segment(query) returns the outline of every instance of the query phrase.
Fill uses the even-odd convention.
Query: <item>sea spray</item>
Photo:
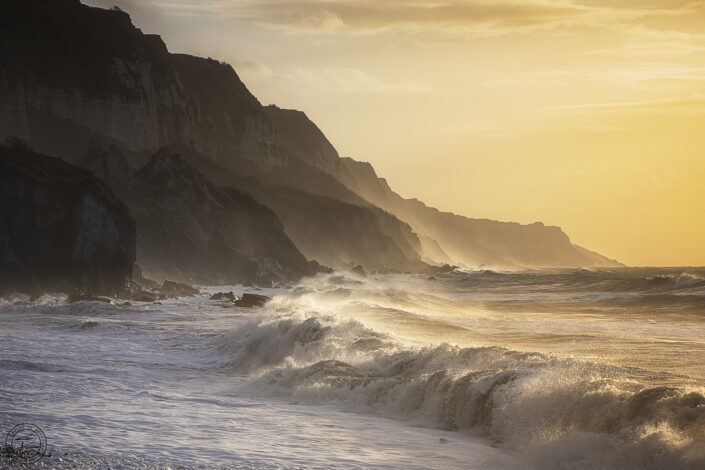
[[[392,305],[407,306],[420,294],[407,290],[397,298],[391,299],[399,286],[384,289],[385,295],[373,291],[381,287],[372,283],[354,286],[341,298],[330,298],[342,283],[338,277],[331,283],[300,289],[279,297],[265,314],[226,334],[218,345],[220,352],[228,355],[227,371],[246,377],[246,389],[308,404],[332,403],[342,405],[347,411],[367,413],[430,427],[485,434],[501,447],[523,456],[539,468],[565,468],[568,460],[573,468],[694,468],[705,466],[705,399],[701,390],[653,385],[657,381],[668,381],[668,375],[649,370],[535,352],[523,352],[504,347],[460,347],[431,338],[428,346],[416,346],[394,334],[367,325],[377,323],[370,317],[350,318],[359,306],[377,302],[378,309],[388,312]],[[415,315],[407,311],[396,320]]]

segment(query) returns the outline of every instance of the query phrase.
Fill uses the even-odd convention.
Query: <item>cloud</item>
[[[275,73],[268,65],[255,61],[243,60],[245,61],[239,61],[234,64],[234,67],[239,75],[245,80],[260,80],[275,77]]]
[[[517,28],[548,24],[589,13],[590,9],[562,0],[532,0],[528,1],[514,0],[244,0],[236,2],[228,2],[221,0],[204,0],[188,3],[173,0],[160,3],[174,13],[190,14],[210,12],[228,16],[263,25],[294,30],[341,31],[374,31],[401,28],[488,30],[498,28]]]
[[[389,82],[383,81],[360,69],[348,67],[335,67],[316,70],[298,68],[282,76],[284,80],[294,82],[297,87],[303,83],[306,87],[310,87],[331,92],[344,93],[367,93],[390,94],[412,94],[427,93],[433,91],[432,87],[416,82]]]
[[[588,81],[596,84],[619,85],[633,87],[655,86],[660,89],[667,85],[679,87],[689,87],[700,82],[705,86],[705,67],[696,65],[686,65],[663,62],[628,63],[622,62],[609,62],[583,69],[552,69],[528,72],[513,72],[509,74],[497,74],[480,83],[486,87],[498,87],[502,88],[523,87],[529,86],[533,87],[550,86],[556,88],[569,88]]]
[[[582,113],[599,112],[614,113],[632,113],[636,112],[640,113],[645,112],[668,114],[705,114],[705,95],[696,94],[687,97],[681,98],[646,100],[636,101],[591,103],[549,107],[544,109],[550,111],[554,111]]]
[[[588,72],[584,74],[594,80],[612,83],[637,84],[649,82],[705,81],[705,67],[680,65],[664,63],[666,64],[650,64],[626,66],[595,72]]]
[[[596,50],[595,54],[618,56],[684,55],[703,51],[705,46],[701,26],[705,16],[705,0],[236,0],[82,0],[89,3],[106,7],[115,3],[132,14],[141,22],[153,23],[158,16],[213,16],[221,20],[241,21],[291,33],[320,34],[375,34],[387,32],[436,32],[444,36],[463,35],[486,37],[518,32],[544,31],[570,34],[581,29],[606,28],[627,35],[626,41],[613,47]],[[691,28],[691,34],[684,33]]]
[[[316,26],[320,24],[362,29],[375,29],[405,26],[433,26],[440,27],[513,26],[533,25],[546,23],[583,13],[582,9],[571,5],[545,2],[467,1],[418,1],[396,0],[381,1],[377,0],[346,0],[336,1],[314,0],[302,1],[280,0],[259,1],[247,11],[252,20],[278,25],[289,25],[303,27]],[[320,18],[325,18],[325,22],[321,22]]]
[[[608,55],[627,57],[665,56],[669,57],[687,55],[705,51],[705,35],[674,31],[664,31],[649,29],[640,25],[636,25],[622,32],[626,37],[625,42],[617,47],[606,49],[593,50],[589,54]]]

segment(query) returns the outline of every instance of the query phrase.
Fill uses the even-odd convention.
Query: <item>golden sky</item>
[[[161,33],[172,52],[186,52],[229,61],[260,101],[303,110],[320,126],[342,155],[370,162],[404,197],[416,197],[436,207],[469,216],[530,223],[538,220],[562,227],[576,243],[631,265],[705,265],[705,0],[527,0],[523,1],[459,0],[85,0],[99,6],[120,5],[145,32]]]

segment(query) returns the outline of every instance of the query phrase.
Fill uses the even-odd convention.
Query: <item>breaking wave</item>
[[[495,272],[490,270],[478,271],[467,273],[455,273],[454,276],[463,284],[491,285],[495,287],[501,287],[508,284],[526,286],[551,284],[558,288],[565,288],[587,290],[593,290],[598,289],[609,292],[641,292],[646,293],[650,291],[659,292],[675,291],[696,288],[705,288],[705,278],[696,274],[685,272],[678,274],[669,273],[654,275],[646,271],[643,276],[634,275],[634,271],[618,270],[594,270],[581,269],[570,272],[560,271],[544,271]]]
[[[372,329],[353,319],[302,312],[281,313],[281,309],[265,317],[254,319],[221,338],[218,348],[226,357],[225,371],[243,377],[250,390],[310,404],[340,404],[348,410],[408,421],[413,424],[487,435],[499,445],[521,455],[536,468],[615,469],[705,469],[705,398],[701,391],[646,385],[654,373],[642,369],[587,362],[538,353],[520,352],[500,347],[461,347],[443,344],[422,347],[406,344],[390,335]]]
[[[705,286],[705,279],[698,276],[685,273],[678,276],[666,275],[647,278],[648,283],[650,287],[660,288],[685,289],[695,287],[700,287]]]

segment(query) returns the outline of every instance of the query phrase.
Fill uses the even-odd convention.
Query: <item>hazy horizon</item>
[[[261,102],[305,111],[343,155],[372,163],[395,191],[438,208],[471,217],[560,226],[578,244],[632,266],[705,266],[705,252],[702,248],[705,166],[698,150],[705,145],[705,91],[705,36],[699,27],[705,19],[704,2],[560,1],[537,0],[499,3],[447,0],[431,4],[396,2],[293,0],[229,2],[209,0],[153,0],[142,2],[119,0],[83,0],[89,4],[103,6],[120,5],[146,33],[162,34],[171,51],[212,57],[229,62]]]

